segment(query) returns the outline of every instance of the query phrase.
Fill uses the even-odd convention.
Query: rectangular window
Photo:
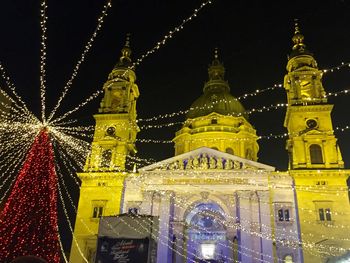
[[[319,210],[319,219],[320,221],[324,221],[325,220],[324,211],[324,210],[325,209],[321,208]]]
[[[313,144],[309,146],[310,154],[311,164],[322,164],[324,163],[322,153],[322,149],[320,145],[316,144]]]
[[[320,186],[324,186],[327,185],[327,182],[323,180],[321,181],[316,181],[316,185]]]
[[[284,209],[279,209],[278,212],[278,217],[279,221],[284,221],[283,210]]]
[[[276,220],[279,222],[290,222],[291,220],[291,203],[276,203],[275,206],[276,216]]]
[[[105,200],[93,200],[92,203],[92,212],[91,217],[94,218],[99,218],[103,216],[104,215],[104,211],[106,204],[107,201]]]
[[[93,209],[93,213],[92,217],[94,218],[98,218],[102,217],[103,213],[103,207],[94,207]]]
[[[326,219],[327,221],[331,221],[331,210],[328,208],[326,208],[325,211]]]
[[[284,209],[284,221],[290,221],[289,209]]]
[[[96,185],[100,186],[105,187],[107,184],[104,182],[98,182],[98,184]]]
[[[324,200],[320,201],[314,201],[317,216],[316,220],[323,222],[327,221],[328,222],[332,221],[332,201]]]

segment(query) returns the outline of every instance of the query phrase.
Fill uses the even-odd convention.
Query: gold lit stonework
[[[208,69],[209,80],[204,84],[203,93],[191,106],[181,129],[177,131],[174,140],[175,156],[139,169],[138,174],[125,172],[126,156],[136,151],[135,142],[139,129],[136,122],[136,100],[139,94],[130,56],[131,52],[128,39],[122,51],[122,55],[104,85],[104,97],[98,112],[95,116],[96,124],[91,153],[86,162],[84,171],[78,175],[82,182],[74,234],[80,250],[73,239],[70,263],[86,263],[81,254],[92,262],[96,246],[99,216],[110,216],[125,213],[134,208],[142,214],[159,217],[160,226],[157,238],[157,263],[187,262],[193,256],[188,249],[190,221],[186,222],[186,215],[199,203],[214,203],[221,207],[224,215],[227,246],[230,251],[229,262],[299,262],[311,263],[328,262],[330,256],[338,256],[350,247],[348,226],[350,221],[350,211],[347,181],[350,171],[346,169],[333,130],[331,114],[333,105],[328,103],[322,83],[322,74],[312,53],[307,50],[298,24],[296,22],[292,49],[288,62],[284,82],[288,103],[284,124],[290,134],[285,146],[289,154],[289,168],[285,171],[275,171],[274,167],[257,162],[259,149],[256,131],[249,121],[244,107],[230,92],[230,87],[225,78],[225,69],[215,49],[214,58]],[[171,260],[166,259],[175,250]]]
[[[204,86],[204,94],[193,103],[187,117],[181,130],[176,133],[176,137],[173,140],[175,144],[175,154],[177,155],[188,152],[203,146],[215,149],[245,158],[256,161],[259,147],[257,143],[257,137],[255,129],[248,121],[245,115],[245,110],[239,101],[229,93],[230,89],[228,83],[224,80],[225,68],[218,59],[218,52],[216,48],[214,56],[214,59],[208,69],[209,79]],[[213,107],[208,108],[207,105],[211,105],[212,103]]]
[[[93,115],[96,121],[95,130],[92,146],[91,153],[87,160],[84,168],[84,172],[77,174],[81,180],[80,196],[75,224],[74,235],[81,251],[90,262],[92,262],[96,248],[96,240],[100,216],[119,215],[122,198],[124,180],[128,174],[125,171],[125,164],[127,155],[132,154],[136,152],[135,144],[136,136],[139,130],[136,121],[136,101],[139,95],[139,91],[137,85],[135,84],[136,78],[135,72],[131,69],[131,51],[128,38],[122,52],[120,59],[110,74],[107,81],[104,85],[104,95],[99,110],[99,114]],[[76,244],[73,239],[70,257],[70,263],[81,263],[85,262]]]
[[[344,162],[334,134],[331,116],[333,105],[328,103],[322,83],[322,71],[318,69],[316,61],[311,53],[306,50],[304,42],[304,37],[300,32],[298,24],[296,24],[295,33],[292,39],[294,44],[287,65],[287,73],[284,79],[284,86],[287,92],[288,104],[284,125],[288,129],[289,137],[286,144],[286,148],[289,154],[289,174],[293,177],[295,185],[300,227],[303,248],[304,262],[313,263],[326,262],[327,256],[322,254],[321,250],[331,251],[326,247],[343,248],[349,248],[348,235],[338,226],[347,225],[350,221],[350,211],[346,179],[349,177],[350,171],[344,169]],[[325,213],[326,210],[329,218],[323,220],[321,213]],[[317,226],[313,226],[309,222],[315,222]],[[308,192],[304,189],[314,189]],[[339,251],[334,253],[340,255]],[[311,250],[307,244],[312,247]]]

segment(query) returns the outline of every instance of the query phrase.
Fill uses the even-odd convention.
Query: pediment
[[[314,129],[307,131],[306,134],[309,135],[324,135],[324,132],[321,131],[316,129]]]
[[[139,169],[140,172],[146,171],[165,170],[241,170],[245,169],[258,170],[274,171],[276,167],[274,167],[250,160],[209,148],[205,147],[202,147],[195,150],[173,157]]]
[[[310,72],[312,73],[316,71],[317,72],[318,70],[313,67],[313,66],[309,64],[310,65],[304,65],[300,67],[299,67],[294,71],[299,72],[310,73]]]

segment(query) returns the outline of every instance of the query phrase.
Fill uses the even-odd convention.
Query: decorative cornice
[[[88,180],[107,179],[123,179],[129,175],[128,173],[122,172],[82,172],[77,174],[80,179]]]
[[[139,170],[141,173],[146,171],[161,170],[198,170],[202,171],[209,170],[243,170],[247,169],[256,170],[275,171],[274,167],[253,161],[229,154],[205,147],[202,147],[192,151],[182,154],[176,156],[151,165],[144,167]]]
[[[308,112],[313,111],[317,112],[326,111],[331,111],[333,107],[333,105],[331,104],[318,104],[316,105],[292,105],[288,106],[287,111],[296,112]]]
[[[96,114],[92,116],[97,120],[111,120],[122,119],[129,120],[130,118],[130,114],[128,113],[115,113],[117,114],[109,113],[99,113],[101,114]]]

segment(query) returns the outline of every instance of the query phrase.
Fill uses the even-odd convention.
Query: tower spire
[[[131,33],[127,33],[125,47],[130,47],[130,39]]]
[[[218,48],[216,47],[214,51],[214,59],[217,60],[218,58]]]
[[[131,54],[132,52],[130,46],[130,38],[131,34],[129,32],[126,37],[125,45],[124,46],[121,51],[121,57],[120,57],[118,62],[115,67],[115,68],[124,67],[131,67],[132,65]]]
[[[295,27],[294,36],[293,35],[292,40],[294,44],[292,49],[295,51],[304,52],[306,47],[303,41],[304,41],[304,36],[301,34],[299,26],[298,19],[294,19],[294,29]]]
[[[217,46],[214,50],[214,58],[211,64],[208,69],[209,79],[209,81],[214,80],[224,80],[225,69],[222,63],[219,60],[218,49]]]

